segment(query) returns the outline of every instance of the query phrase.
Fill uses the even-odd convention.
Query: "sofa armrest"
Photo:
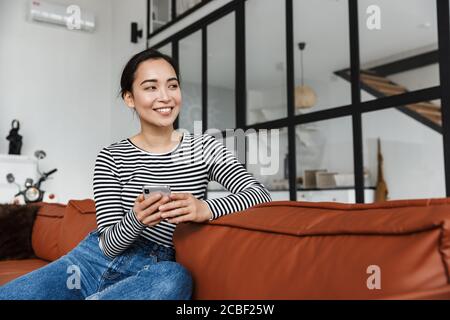
[[[40,203],[40,209],[37,214],[32,233],[32,244],[35,255],[41,259],[48,261],[53,261],[59,258],[58,245],[59,235],[66,208],[66,204],[54,203]]]

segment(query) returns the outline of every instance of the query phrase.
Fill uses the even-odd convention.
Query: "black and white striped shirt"
[[[114,257],[126,249],[140,235],[159,244],[169,247],[173,247],[172,237],[176,226],[164,220],[152,227],[148,227],[139,221],[132,210],[135,200],[142,191],[142,186],[146,184],[170,185],[172,192],[181,192],[190,193],[198,199],[203,200],[209,181],[216,181],[232,193],[230,195],[220,198],[204,200],[208,205],[213,215],[213,219],[234,212],[244,210],[259,203],[271,201],[271,197],[266,187],[254,179],[232,153],[220,142],[210,135],[206,134],[195,135],[190,133],[184,133],[182,139],[174,149],[166,153],[152,153],[141,149],[136,146],[127,138],[102,149],[97,156],[94,169],[93,186],[98,232],[102,235],[100,245],[106,256]]]

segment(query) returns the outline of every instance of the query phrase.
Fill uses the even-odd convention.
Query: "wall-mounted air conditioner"
[[[65,27],[71,30],[82,30],[92,32],[95,30],[95,17],[93,13],[83,10],[77,5],[73,4],[67,5],[52,3],[47,1],[35,0],[30,0],[30,9],[29,14],[30,20],[35,21],[49,23]]]

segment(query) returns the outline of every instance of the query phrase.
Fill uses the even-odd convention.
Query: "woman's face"
[[[125,101],[128,106],[134,108],[142,121],[155,126],[162,127],[171,126],[174,122],[180,111],[181,103],[181,93],[177,77],[175,71],[171,65],[163,59],[152,59],[141,62],[135,73],[135,79],[133,83],[133,93],[126,92]]]

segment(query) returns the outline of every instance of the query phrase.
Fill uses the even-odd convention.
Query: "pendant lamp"
[[[295,87],[295,106],[297,109],[308,108],[313,107],[316,102],[317,98],[314,90],[310,87],[304,84],[304,77],[303,72],[304,74],[303,59],[303,50],[305,49],[306,43],[301,41],[298,45],[300,50],[301,72],[301,85]]]

